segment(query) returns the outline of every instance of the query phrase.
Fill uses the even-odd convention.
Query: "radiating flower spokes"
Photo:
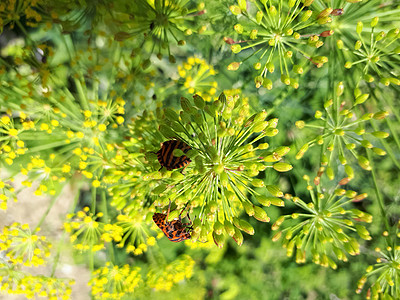
[[[315,117],[318,121],[313,124],[306,124],[302,121],[297,121],[296,125],[299,129],[308,128],[320,131],[318,135],[303,145],[297,153],[296,158],[300,160],[309,148],[316,145],[323,147],[323,153],[321,159],[321,165],[326,167],[326,174],[330,179],[334,179],[333,162],[338,160],[344,166],[347,176],[347,182],[354,178],[354,172],[351,166],[352,160],[356,159],[361,167],[366,170],[372,170],[368,159],[358,151],[357,146],[361,146],[367,150],[370,149],[376,154],[382,156],[386,154],[386,151],[371,144],[376,138],[380,139],[384,139],[388,137],[389,133],[376,130],[372,131],[368,130],[370,127],[368,123],[372,120],[383,120],[389,113],[385,111],[373,113],[365,113],[361,116],[357,116],[358,112],[355,108],[368,100],[370,94],[363,94],[360,89],[355,89],[354,94],[354,100],[349,102],[340,100],[344,90],[344,86],[343,82],[339,82],[336,86],[333,98],[324,102],[325,113],[316,110]]]
[[[375,32],[375,28],[377,28],[379,18],[375,17],[371,22],[371,31],[366,34],[363,33],[363,22],[359,21],[356,27],[358,38],[354,45],[350,45],[349,43],[354,41],[346,39],[345,43],[341,40],[336,41],[338,48],[344,51],[344,54],[347,60],[344,66],[346,68],[357,68],[361,69],[361,78],[370,83],[375,81],[377,75],[380,82],[386,86],[390,84],[400,85],[399,75],[395,69],[396,62],[398,62],[398,55],[400,52],[400,46],[399,42],[400,30],[399,28],[394,28],[386,32],[385,31]],[[350,46],[354,48],[354,50],[350,50]]]
[[[369,281],[369,287],[367,291],[367,299],[380,299],[383,297],[389,297],[389,299],[396,299],[400,297],[400,292],[399,288],[400,284],[400,247],[397,240],[400,236],[398,231],[399,221],[394,229],[391,236],[388,231],[384,231],[382,234],[385,240],[386,245],[383,249],[379,247],[375,247],[376,259],[376,263],[367,267],[366,272],[359,280],[358,283],[356,293],[360,294],[362,291],[365,284]]]
[[[301,263],[305,263],[307,255],[311,255],[314,263],[319,264],[325,267],[331,266],[335,270],[337,266],[333,258],[336,258],[343,261],[347,261],[346,253],[352,255],[356,255],[360,253],[360,246],[357,240],[352,236],[352,232],[356,232],[362,239],[369,240],[372,238],[367,230],[363,225],[357,224],[359,222],[372,222],[372,216],[359,210],[348,208],[352,202],[358,202],[367,197],[367,194],[357,194],[356,192],[342,189],[337,186],[334,192],[322,192],[319,179],[322,174],[318,174],[314,182],[318,191],[315,192],[308,176],[303,176],[308,185],[307,188],[310,193],[310,201],[305,201],[297,197],[286,195],[285,198],[293,201],[294,204],[303,210],[303,212],[296,212],[290,215],[284,215],[278,218],[271,228],[274,230],[279,230],[273,237],[273,242],[283,237],[283,245],[286,249],[288,256],[292,256],[296,251],[296,262]],[[283,223],[289,223],[286,228],[280,229]],[[289,219],[296,220],[295,223],[289,221]]]
[[[243,40],[235,41],[230,38],[225,38],[226,43],[231,44],[232,53],[237,53],[254,47],[253,54],[239,62],[233,62],[228,66],[228,70],[237,70],[242,63],[254,55],[258,56],[258,60],[254,65],[254,69],[258,71],[258,76],[255,77],[255,84],[257,88],[263,86],[268,89],[272,89],[272,80],[267,77],[268,73],[273,73],[275,69],[275,64],[278,60],[282,83],[298,88],[299,84],[297,78],[292,78],[292,74],[298,75],[303,73],[305,64],[297,62],[297,53],[313,63],[318,67],[322,67],[328,60],[326,56],[316,56],[309,49],[321,47],[324,43],[320,38],[326,38],[334,33],[330,30],[313,28],[332,21],[331,13],[333,9],[327,8],[319,12],[316,18],[312,17],[313,11],[308,9],[312,2],[296,0],[292,1],[253,1],[254,7],[247,7],[247,2],[239,0],[238,4],[230,7],[231,12],[235,15],[243,15],[246,19],[240,18],[234,28],[237,34],[243,36]],[[310,33],[310,28],[314,29],[314,33]],[[310,46],[308,50],[304,45]]]

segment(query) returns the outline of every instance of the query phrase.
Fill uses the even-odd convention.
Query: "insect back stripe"
[[[177,159],[178,158],[173,155],[173,151],[178,148],[180,142],[173,140],[175,141],[171,141],[168,153],[166,154],[169,154],[165,156],[166,160],[167,166],[171,168],[171,167],[173,168],[176,162]]]
[[[179,157],[176,157],[176,159],[174,162],[174,167],[180,168],[186,165],[191,161],[187,156],[183,155]],[[191,149],[188,145],[180,141],[179,142],[179,143],[176,148],[182,150],[185,154]]]
[[[191,161],[187,156],[183,155],[184,156],[179,157],[177,163],[176,163],[179,168],[186,166],[187,164],[191,162]]]

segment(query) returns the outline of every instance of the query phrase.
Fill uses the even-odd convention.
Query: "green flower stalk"
[[[123,266],[113,265],[111,263],[107,262],[105,266],[94,271],[91,279],[88,284],[92,287],[91,293],[94,299],[120,299],[127,296],[132,296],[138,286],[142,284],[142,280],[139,267],[134,268],[127,264]]]
[[[48,262],[52,245],[44,235],[38,235],[40,228],[32,231],[27,224],[14,223],[9,226],[3,227],[0,233],[0,249],[1,253],[0,262],[0,277],[1,291],[10,294],[24,295],[28,298],[39,297],[47,297],[50,299],[69,299],[71,292],[71,286],[75,281],[61,278],[30,275],[27,269],[43,266]]]
[[[382,156],[386,154],[384,150],[373,145],[372,143],[376,138],[381,139],[385,139],[390,135],[386,132],[380,131],[367,131],[367,125],[372,120],[380,120],[386,117],[382,112],[372,113],[365,113],[361,116],[357,116],[358,112],[357,107],[368,100],[370,94],[363,94],[359,89],[355,89],[353,101],[348,103],[341,100],[344,92],[344,86],[343,82],[339,82],[336,86],[333,99],[329,99],[324,103],[325,113],[316,110],[315,117],[317,121],[311,124],[306,124],[302,121],[297,121],[296,126],[301,129],[305,127],[314,130],[320,130],[320,134],[303,145],[297,153],[296,158],[301,159],[308,149],[315,145],[320,145],[322,149],[321,165],[326,167],[326,174],[330,179],[334,179],[334,162],[338,161],[345,166],[348,182],[354,177],[354,172],[351,166],[352,158],[358,161],[358,163],[364,170],[371,170],[369,160],[356,149],[361,146],[366,149],[371,149],[376,154]]]
[[[159,172],[153,172],[147,175],[153,180],[161,179],[158,185],[154,187],[152,193],[157,196],[156,205],[166,206],[171,198],[179,206],[189,202],[191,207],[201,207],[198,217],[194,222],[193,240],[205,241],[209,233],[213,231],[219,235],[223,232],[232,237],[240,245],[243,241],[242,231],[253,234],[255,230],[246,222],[238,218],[241,211],[245,211],[249,216],[253,216],[258,220],[265,222],[270,221],[263,208],[255,206],[248,196],[252,195],[257,199],[268,195],[282,198],[283,194],[276,186],[270,185],[266,186],[261,178],[256,178],[267,168],[273,168],[279,172],[286,172],[292,168],[290,164],[281,161],[284,155],[289,151],[289,147],[279,147],[270,151],[268,143],[262,143],[262,139],[272,137],[278,133],[277,126],[277,119],[265,120],[266,113],[262,112],[249,116],[249,105],[237,96],[226,96],[222,93],[216,101],[207,103],[199,96],[195,94],[193,102],[185,98],[181,99],[182,110],[179,114],[169,109],[165,110],[165,118],[164,123],[160,125],[160,132],[168,139],[177,139],[192,147],[186,154],[192,161],[183,171],[168,171],[164,168]],[[147,155],[148,159],[152,160],[155,156],[154,152]],[[183,154],[175,151],[170,154],[178,157]],[[217,229],[219,224],[224,224],[224,230]],[[155,169],[160,168],[156,162]]]
[[[367,292],[367,298],[370,299],[382,299],[380,298],[396,299],[400,297],[400,292],[399,288],[400,284],[400,247],[398,244],[397,240],[400,236],[398,229],[399,222],[396,227],[396,231],[394,235],[390,236],[388,231],[384,231],[382,235],[386,238],[386,245],[384,249],[376,247],[375,250],[377,256],[375,264],[367,267],[366,272],[359,280],[356,293],[360,294],[362,291],[365,284],[369,281],[371,282]]]
[[[298,62],[298,53],[318,67],[322,67],[328,60],[325,56],[315,55],[314,50],[320,48],[324,44],[323,40],[333,34],[333,31],[321,26],[332,21],[332,9],[326,9],[315,14],[309,7],[312,1],[305,1],[296,0],[290,1],[266,0],[253,2],[248,8],[246,1],[238,1],[238,5],[234,5],[230,7],[232,14],[244,17],[238,18],[239,23],[233,27],[242,40],[235,41],[231,38],[225,38],[226,43],[231,44],[231,51],[236,54],[248,49],[253,49],[253,53],[241,61],[235,61],[228,66],[228,70],[237,70],[239,66],[253,55],[257,56],[257,60],[254,64],[254,68],[259,73],[255,78],[255,84],[257,88],[263,86],[268,89],[272,89],[272,81],[268,73],[274,73],[275,65],[279,60],[279,69],[282,82],[295,88],[299,86],[298,79],[294,77],[304,73],[304,63]]]
[[[75,282],[69,279],[53,277],[49,277],[38,275],[37,276],[21,271],[15,266],[6,263],[0,259],[0,271],[1,277],[0,281],[1,287],[1,292],[11,295],[21,295],[28,299],[45,297],[48,299],[61,299],[66,300],[70,299],[72,290],[71,287]]]
[[[344,40],[337,40],[338,49],[343,50],[344,57],[346,60],[344,67],[348,69],[352,68],[356,68],[360,70],[360,78],[370,83],[378,79],[380,83],[386,86],[390,84],[396,85],[400,85],[398,62],[399,62],[398,55],[400,52],[400,44],[398,39],[400,35],[400,29],[396,28],[386,31],[375,32],[378,27],[378,16],[371,21],[370,31],[366,33],[363,30],[363,22],[359,21],[356,27],[358,38],[357,42],[343,36]]]
[[[34,0],[21,1],[5,0],[0,3],[0,34],[6,26],[12,29],[14,28],[15,24],[22,26],[20,19],[25,19],[26,25],[30,27],[37,27],[43,20],[43,16],[37,11],[40,10],[40,5],[42,1]]]
[[[195,264],[194,260],[188,255],[181,255],[180,257],[168,264],[164,264],[152,267],[147,274],[147,278],[146,283],[148,287],[155,289],[159,291],[169,291],[175,284],[187,279],[191,278],[193,273],[193,268]]]
[[[310,182],[310,178],[305,175],[304,178],[308,184],[307,188],[310,193],[311,201],[305,201],[297,197],[287,196],[301,210],[290,215],[284,215],[278,218],[271,228],[274,230],[280,230],[273,236],[273,241],[283,239],[283,246],[286,250],[289,257],[295,254],[297,263],[305,263],[307,256],[311,256],[314,263],[318,264],[325,267],[337,268],[335,260],[348,261],[346,254],[357,255],[360,253],[360,245],[356,238],[351,235],[356,232],[362,239],[370,240],[371,236],[365,227],[360,222],[372,223],[372,216],[357,209],[351,209],[351,202],[359,202],[365,198],[367,194],[357,194],[356,192],[342,189],[337,186],[335,192],[322,192],[322,188],[318,181],[316,184],[316,192]],[[281,224],[287,224],[283,230]]]
[[[207,64],[205,60],[197,57],[189,57],[186,62],[183,62],[182,65],[178,65],[178,73],[181,79],[178,79],[178,83],[182,85],[181,90],[186,91],[191,94],[197,94],[207,101],[211,101],[217,90],[218,84],[212,77],[215,76],[216,72],[212,66]]]
[[[75,215],[70,213],[67,217],[68,221],[64,223],[64,230],[70,234],[70,241],[72,242],[75,249],[81,252],[89,250],[93,252],[99,251],[105,249],[105,244],[114,241],[120,242],[122,238],[122,234],[123,230],[118,225],[106,224],[98,220],[98,218],[103,216],[102,212],[98,213],[95,215],[89,212],[89,208],[85,207],[82,211],[78,211]]]
[[[16,192],[15,194],[15,189],[11,184],[13,180],[12,178],[12,180],[4,182],[5,181],[0,180],[0,209],[5,211],[8,207],[8,200],[10,200],[17,201]]]
[[[178,46],[186,45],[185,36],[189,36],[195,32],[201,33],[205,28],[196,24],[194,20],[198,21],[198,16],[205,14],[204,3],[199,3],[196,7],[191,1],[181,0],[166,1],[166,0],[159,1],[139,0],[129,4],[128,9],[129,13],[126,12],[127,7],[125,2],[122,7],[117,7],[116,21],[119,31],[115,35],[115,39],[118,41],[134,38],[139,42],[143,35],[144,39],[138,47],[133,50],[139,53],[144,46],[145,48],[148,41],[151,45],[151,53],[156,52],[159,59],[162,58],[163,52],[167,52],[170,62],[175,64],[175,57],[171,54],[170,45],[174,40]],[[142,65],[144,69],[150,64],[150,60],[148,58]],[[135,17],[131,18],[132,14]]]
[[[45,236],[40,236],[36,234],[40,229],[39,227],[35,232],[31,231],[28,224],[13,223],[11,226],[4,226],[0,235],[0,249],[9,263],[16,265],[20,264],[28,267],[42,265],[46,263],[47,258],[50,254],[51,245],[47,240]]]

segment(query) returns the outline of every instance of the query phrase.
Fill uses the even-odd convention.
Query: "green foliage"
[[[36,224],[4,223],[0,236],[0,280],[2,293],[57,299],[73,298],[74,279],[56,277],[60,254],[72,250],[76,262],[84,263],[91,273],[89,285],[93,299],[259,299],[353,297],[355,292],[367,298],[398,299],[400,295],[398,228],[400,129],[400,116],[397,107],[400,80],[399,7],[395,2],[343,0],[283,0],[193,1],[186,0],[90,1],[5,0],[0,4],[0,208],[4,213],[18,201],[22,190],[33,188],[32,198],[49,196],[50,202],[43,216],[35,216]],[[57,207],[66,186],[73,187],[76,194],[57,238],[47,232],[49,214]],[[190,239],[176,244],[163,236],[190,234]],[[152,219],[155,212],[165,214],[165,226],[157,226]],[[181,146],[169,149],[166,142],[172,140]],[[42,275],[35,269],[48,264]],[[285,251],[275,242],[281,239]]]

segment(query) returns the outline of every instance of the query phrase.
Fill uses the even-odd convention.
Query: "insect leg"
[[[166,225],[169,216],[171,204],[171,202],[169,199],[169,205],[166,217],[164,222]]]
[[[183,212],[186,208],[189,203],[190,202],[187,202],[182,210],[179,215],[179,219],[181,222],[181,216]]]

